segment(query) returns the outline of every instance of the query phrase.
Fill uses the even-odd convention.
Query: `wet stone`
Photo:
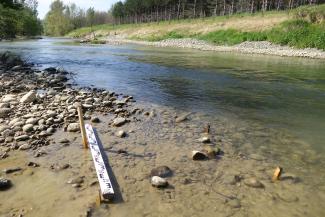
[[[210,143],[211,141],[209,137],[203,137],[198,140],[202,143]]]
[[[72,123],[68,125],[67,130],[69,132],[76,132],[80,131],[80,128],[78,123]]]
[[[97,117],[92,117],[91,120],[92,123],[100,123],[100,119]]]
[[[69,182],[66,183],[71,184],[80,184],[84,182],[84,177],[76,177],[78,178],[73,178],[67,181]]]
[[[31,148],[31,145],[29,144],[24,144],[18,147],[20,148],[17,149],[22,150],[27,150]]]
[[[226,203],[232,208],[240,208],[241,207],[240,200],[235,198],[235,199],[230,200]]]
[[[17,168],[12,168],[4,169],[3,172],[7,174],[9,174],[23,170],[19,167],[15,167]]]
[[[263,182],[262,184],[259,180],[258,180],[255,178],[248,178],[250,179],[245,179],[244,182],[245,185],[250,187],[257,188],[264,188]]]
[[[164,178],[172,175],[172,171],[169,167],[165,166],[159,166],[159,167],[152,169],[150,175],[151,177],[156,176],[158,176]]]
[[[121,130],[117,132],[114,134],[118,137],[122,138],[126,137],[126,132],[123,130]]]
[[[9,189],[12,185],[11,181],[9,179],[1,178],[0,176],[0,189],[1,191]]]
[[[28,161],[27,166],[32,167],[38,167],[41,166],[37,163],[33,162],[29,162]]]
[[[209,158],[207,154],[203,152],[197,151],[192,151],[192,159],[196,161],[197,160],[207,160]]]
[[[113,125],[117,127],[124,125],[126,123],[126,119],[125,118],[117,117],[119,118],[115,118],[113,121]]]
[[[29,139],[30,137],[27,135],[23,135],[19,136],[13,138],[17,141],[25,141]]]

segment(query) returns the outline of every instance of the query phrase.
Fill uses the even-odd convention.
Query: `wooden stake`
[[[283,170],[281,167],[277,167],[275,170],[274,175],[273,173],[272,181],[274,182],[280,179],[281,174]]]
[[[82,135],[83,144],[85,149],[89,148],[88,147],[88,144],[87,139],[85,127],[83,116],[82,108],[80,104],[77,108],[79,120],[81,133]]]

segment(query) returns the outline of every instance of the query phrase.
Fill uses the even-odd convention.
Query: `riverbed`
[[[154,111],[157,117],[145,118],[141,124],[132,124],[126,128],[131,135],[126,141],[114,139],[114,133],[105,129],[106,122],[99,126],[108,149],[113,145],[108,142],[114,141],[115,148],[122,148],[137,154],[150,154],[145,160],[140,160],[135,156],[124,157],[114,156],[112,162],[113,168],[120,175],[117,179],[124,192],[125,203],[112,205],[108,210],[114,216],[126,216],[130,214],[119,210],[121,206],[128,209],[134,206],[134,216],[202,216],[213,216],[217,211],[223,216],[269,216],[276,214],[280,216],[322,216],[321,202],[325,197],[324,165],[325,93],[325,65],[323,60],[206,52],[187,49],[158,48],[127,45],[117,46],[105,45],[97,46],[72,44],[70,40],[46,38],[42,40],[1,43],[0,50],[10,50],[21,54],[28,60],[40,68],[52,66],[61,67],[74,73],[74,85],[99,87],[134,96],[138,103],[147,110]],[[201,146],[196,142],[200,137],[202,129],[208,122],[213,130],[213,141],[223,149],[225,153],[223,160],[202,163],[193,165],[187,156],[192,149]],[[166,164],[175,170],[175,177],[170,180],[176,188],[165,191],[153,192],[145,177],[150,167]],[[266,186],[265,190],[258,189],[250,190],[239,184],[229,186],[227,180],[231,175],[256,176],[262,180]],[[294,178],[275,186],[267,180],[276,165],[281,165]],[[175,126],[171,121],[177,113],[191,112],[190,122]],[[230,205],[226,196],[235,195],[241,201],[239,207]],[[80,193],[88,198],[92,198],[90,190],[86,189]],[[53,153],[47,160],[54,162],[58,160],[58,156]],[[106,209],[99,209],[94,212],[101,216],[105,216]],[[70,147],[73,159],[78,156],[79,152]],[[76,208],[81,205],[79,199],[73,199]],[[273,206],[278,209],[265,211],[267,206]],[[67,175],[62,174],[62,179],[68,179]],[[61,158],[68,161],[69,155]],[[53,176],[51,172],[45,171],[49,176]],[[152,205],[149,201],[154,201],[157,205]],[[52,197],[59,199],[53,192]],[[72,196],[63,200],[70,201]],[[47,211],[37,208],[42,213]],[[67,211],[66,216],[72,213]]]

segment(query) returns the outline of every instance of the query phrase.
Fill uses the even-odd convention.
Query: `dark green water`
[[[11,50],[21,54],[27,59],[35,63],[40,67],[59,66],[76,73],[76,82],[80,85],[92,85],[127,94],[133,95],[140,101],[170,106],[185,110],[202,112],[214,116],[223,115],[232,116],[244,121],[259,123],[267,127],[288,132],[311,144],[316,151],[325,152],[325,61],[300,58],[294,58],[226,53],[206,52],[182,49],[143,47],[127,45],[123,46],[84,46],[64,44],[65,39],[42,39],[44,40],[22,42],[0,43],[0,50]]]

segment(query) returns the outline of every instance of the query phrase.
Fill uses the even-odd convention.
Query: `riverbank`
[[[117,45],[125,43],[149,46],[162,47],[167,47],[182,48],[195,49],[204,51],[227,52],[235,52],[249,54],[256,54],[271,55],[293,57],[302,57],[320,59],[325,59],[325,51],[319,50],[314,48],[298,49],[293,48],[288,46],[282,46],[274,44],[270,42],[265,41],[253,42],[244,42],[240,44],[232,46],[219,46],[200,40],[188,38],[184,39],[168,39],[157,42],[153,42],[133,40],[116,37],[108,37],[103,40],[101,44],[108,44]]]
[[[132,97],[94,88],[80,89],[72,84],[69,73],[53,68],[40,70],[22,62],[17,58],[6,58],[6,65],[1,65],[0,71],[1,111],[0,125],[2,126],[0,152],[2,157],[0,161],[1,177],[11,181],[12,186],[0,192],[0,215],[47,216],[129,216],[132,211],[132,216],[213,216],[217,213],[221,216],[283,216],[283,212],[288,216],[321,216],[325,213],[320,203],[325,199],[324,167],[318,162],[324,162],[322,156],[313,150],[310,145],[287,134],[260,125],[220,116],[209,116],[199,113],[187,113],[173,108],[135,102]],[[77,118],[75,103],[81,103],[85,111],[85,118],[95,126],[109,159],[109,164],[114,177],[117,196],[113,203],[96,208],[95,203],[99,187],[89,151],[82,149],[80,133],[75,125]],[[151,186],[150,179],[152,170],[161,166],[167,166],[172,171],[167,174],[168,187],[160,189]],[[199,161],[193,161],[191,154],[193,150],[212,150],[216,150],[212,157]],[[277,165],[284,166],[284,172],[281,180],[274,183],[270,180]],[[117,117],[126,119],[117,126],[113,126]],[[319,168],[313,166],[319,163]]]

